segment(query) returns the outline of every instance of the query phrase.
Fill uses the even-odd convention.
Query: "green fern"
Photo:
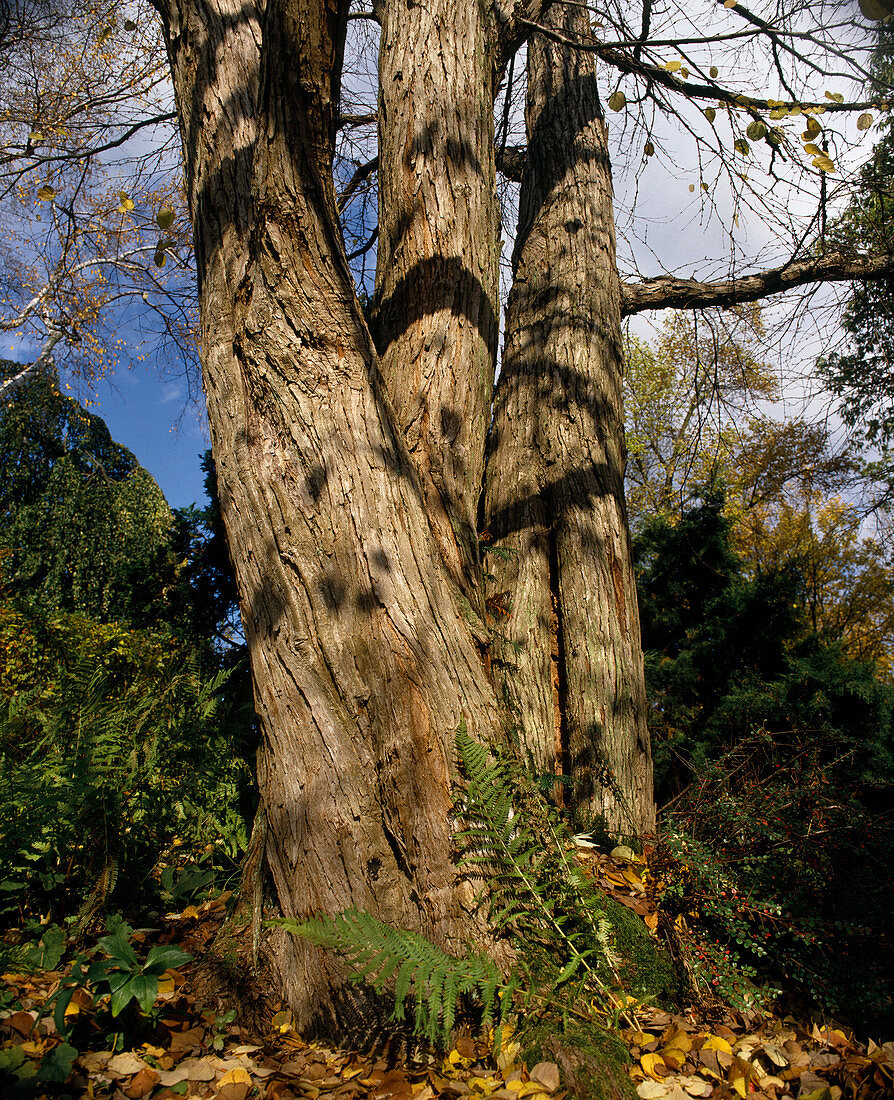
[[[407,997],[413,994],[415,1030],[434,1044],[449,1037],[455,1021],[458,1001],[462,996],[474,993],[480,1003],[485,1023],[492,1023],[498,1002],[508,1003],[512,993],[493,961],[470,949],[462,958],[449,955],[417,933],[390,927],[366,912],[348,910],[333,918],[321,917],[302,922],[284,920],[276,922],[287,931],[316,945],[340,952],[354,969],[352,982],[368,984],[379,994],[390,988],[395,1000],[394,1019],[404,1020]]]
[[[505,933],[529,955],[534,944],[541,948],[540,959],[552,973],[547,979],[554,993],[559,985],[574,979],[605,989],[608,978],[618,979],[609,923],[602,912],[600,895],[588,882],[572,858],[574,847],[570,832],[524,772],[512,762],[499,761],[461,726],[455,739],[466,784],[457,811],[465,826],[456,835],[462,849],[459,864],[485,879],[484,895],[492,926]]]

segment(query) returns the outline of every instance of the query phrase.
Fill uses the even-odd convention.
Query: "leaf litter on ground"
[[[521,1047],[504,1028],[500,1055],[493,1057],[491,1036],[460,1035],[444,1057],[394,1059],[343,1050],[304,1040],[295,1030],[288,1009],[274,1012],[263,1035],[251,1035],[204,1004],[190,989],[195,962],[166,972],[159,984],[159,1011],[154,1033],[135,1050],[102,1049],[103,1033],[93,1022],[96,1009],[88,993],[80,989],[66,1009],[66,1020],[79,1015],[96,1042],[76,1051],[58,1034],[51,1014],[43,1011],[64,976],[61,971],[0,975],[0,992],[9,1008],[0,1012],[0,1077],[11,1072],[28,1081],[44,1064],[57,1069],[51,1095],[87,1096],[94,1100],[415,1100],[565,1100],[557,1063],[541,1062],[529,1067],[521,1060]],[[630,1076],[640,1100],[869,1100],[894,1095],[894,1042],[860,1044],[844,1027],[762,1010],[749,1016],[727,1009],[721,1020],[694,1007],[677,1014],[642,1005],[627,1005],[632,1025],[620,1033],[631,1054]],[[645,885],[639,862],[625,850],[609,856],[589,850],[577,854],[602,889],[638,914],[655,935],[659,915]],[[166,915],[162,930],[134,934],[131,942],[177,944],[199,957],[213,941],[225,915],[227,896]]]

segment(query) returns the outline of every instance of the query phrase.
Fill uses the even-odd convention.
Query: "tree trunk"
[[[625,456],[621,385],[620,291],[616,267],[610,167],[592,57],[539,37],[529,41],[526,116],[528,162],[522,186],[505,350],[488,450],[484,513],[493,548],[490,558],[489,607],[508,610],[504,618],[497,612],[502,682],[520,743],[538,771],[566,775],[571,785],[568,800],[579,826],[589,826],[600,816],[614,833],[640,835],[654,828],[651,758],[645,719],[645,698],[638,615],[623,490]],[[572,38],[586,28],[586,14],[559,4],[545,18],[546,25]]]
[[[379,144],[379,238],[372,328],[382,359],[383,374],[407,442],[421,474],[430,521],[445,562],[479,623],[483,610],[477,535],[477,518],[495,370],[497,340],[499,231],[495,193],[492,75],[495,34],[486,0],[441,0],[409,5],[402,0],[385,0],[380,53]]]
[[[183,139],[199,269],[203,369],[224,520],[237,578],[263,736],[258,777],[269,826],[267,854],[283,912],[296,918],[357,907],[453,948],[475,935],[467,887],[458,883],[452,863],[449,824],[454,733],[463,718],[472,734],[489,739],[500,731],[493,692],[428,527],[425,495],[380,382],[376,355],[356,300],[338,229],[331,173],[333,118],[347,5],[334,0],[268,4],[261,39],[259,11],[234,0],[185,0],[164,12]],[[279,961],[283,990],[301,1028],[355,1032],[383,1015],[376,999],[348,988],[337,958],[289,940]]]

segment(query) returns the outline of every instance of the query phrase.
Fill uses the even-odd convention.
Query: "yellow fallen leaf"
[[[706,1050],[722,1051],[727,1054],[732,1054],[732,1048],[728,1041],[720,1036],[710,1034],[703,1044],[701,1049]]]
[[[656,1073],[659,1068],[663,1070],[667,1073],[668,1068],[661,1055],[651,1052],[643,1055],[640,1060],[643,1071],[650,1077],[655,1080],[661,1080],[663,1076]]]

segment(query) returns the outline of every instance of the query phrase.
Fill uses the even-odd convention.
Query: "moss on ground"
[[[630,1064],[630,1057],[626,1046],[618,1036],[594,1024],[576,1022],[563,1025],[560,1021],[545,1022],[535,1031],[524,1037],[527,1041],[523,1057],[530,1067],[541,1061],[551,1061],[556,1063],[560,1071],[562,1086],[568,1092],[568,1100],[636,1100],[637,1094],[627,1071]]]
[[[624,990],[638,1000],[673,1008],[682,1003],[684,992],[678,975],[670,957],[657,940],[650,934],[641,917],[612,898],[605,896],[603,911],[613,929],[616,950],[622,960],[618,969]]]

